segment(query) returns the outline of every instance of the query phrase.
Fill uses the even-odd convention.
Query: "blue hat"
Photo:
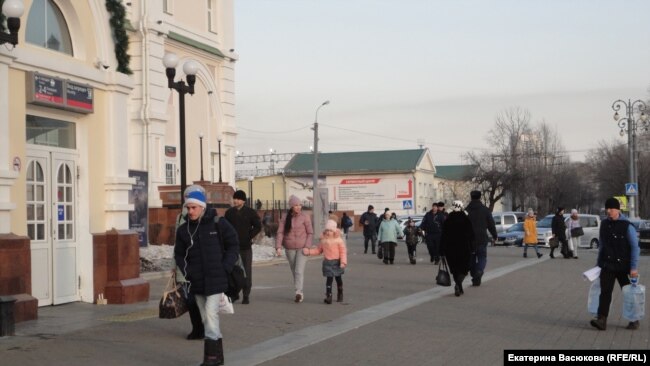
[[[192,203],[196,204],[204,208],[206,207],[206,197],[203,189],[200,187],[202,189],[198,189],[190,191],[189,190],[189,186],[187,190],[186,188],[185,201],[185,205]]]

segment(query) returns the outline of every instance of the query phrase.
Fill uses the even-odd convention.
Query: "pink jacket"
[[[301,249],[305,247],[309,247],[312,245],[313,231],[310,217],[306,214],[301,212],[300,214],[291,216],[291,231],[285,235],[284,228],[286,217],[279,223],[276,239],[275,247],[278,249],[284,246],[285,249]]]
[[[317,246],[309,248],[309,255],[318,255],[323,253],[325,259],[330,260],[339,259],[341,267],[347,266],[347,252],[346,245],[344,241],[341,237],[327,238],[322,238],[321,236],[321,241]]]

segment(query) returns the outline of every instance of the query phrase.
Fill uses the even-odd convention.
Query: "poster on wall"
[[[145,171],[129,170],[129,177],[135,178],[135,183],[129,193],[129,204],[133,205],[133,209],[129,214],[129,229],[138,233],[139,246],[143,247],[148,246],[147,228],[148,230],[148,172]]]

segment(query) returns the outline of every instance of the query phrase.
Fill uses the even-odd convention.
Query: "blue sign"
[[[403,203],[403,209],[407,210],[409,209],[413,209],[413,201],[411,200],[404,200]]]
[[[638,194],[638,187],[637,183],[626,183],[625,186],[625,191],[627,196],[637,196]]]
[[[64,221],[65,219],[64,209],[64,205],[58,205],[57,211],[58,213],[58,220],[60,221]]]

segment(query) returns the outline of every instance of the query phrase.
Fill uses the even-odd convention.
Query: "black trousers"
[[[250,294],[252,286],[252,264],[253,254],[252,249],[240,250],[240,253],[246,274],[246,278],[244,287],[242,292],[244,297],[248,297]]]
[[[393,262],[395,257],[395,253],[396,243],[394,242],[382,242],[381,245],[383,246],[384,250],[384,262],[388,261]]]
[[[629,272],[615,272],[609,271],[603,268],[600,274],[600,279],[601,293],[599,299],[598,315],[601,316],[607,317],[608,315],[612,298],[612,294],[615,282],[617,280],[621,288],[630,283],[628,276]]]

